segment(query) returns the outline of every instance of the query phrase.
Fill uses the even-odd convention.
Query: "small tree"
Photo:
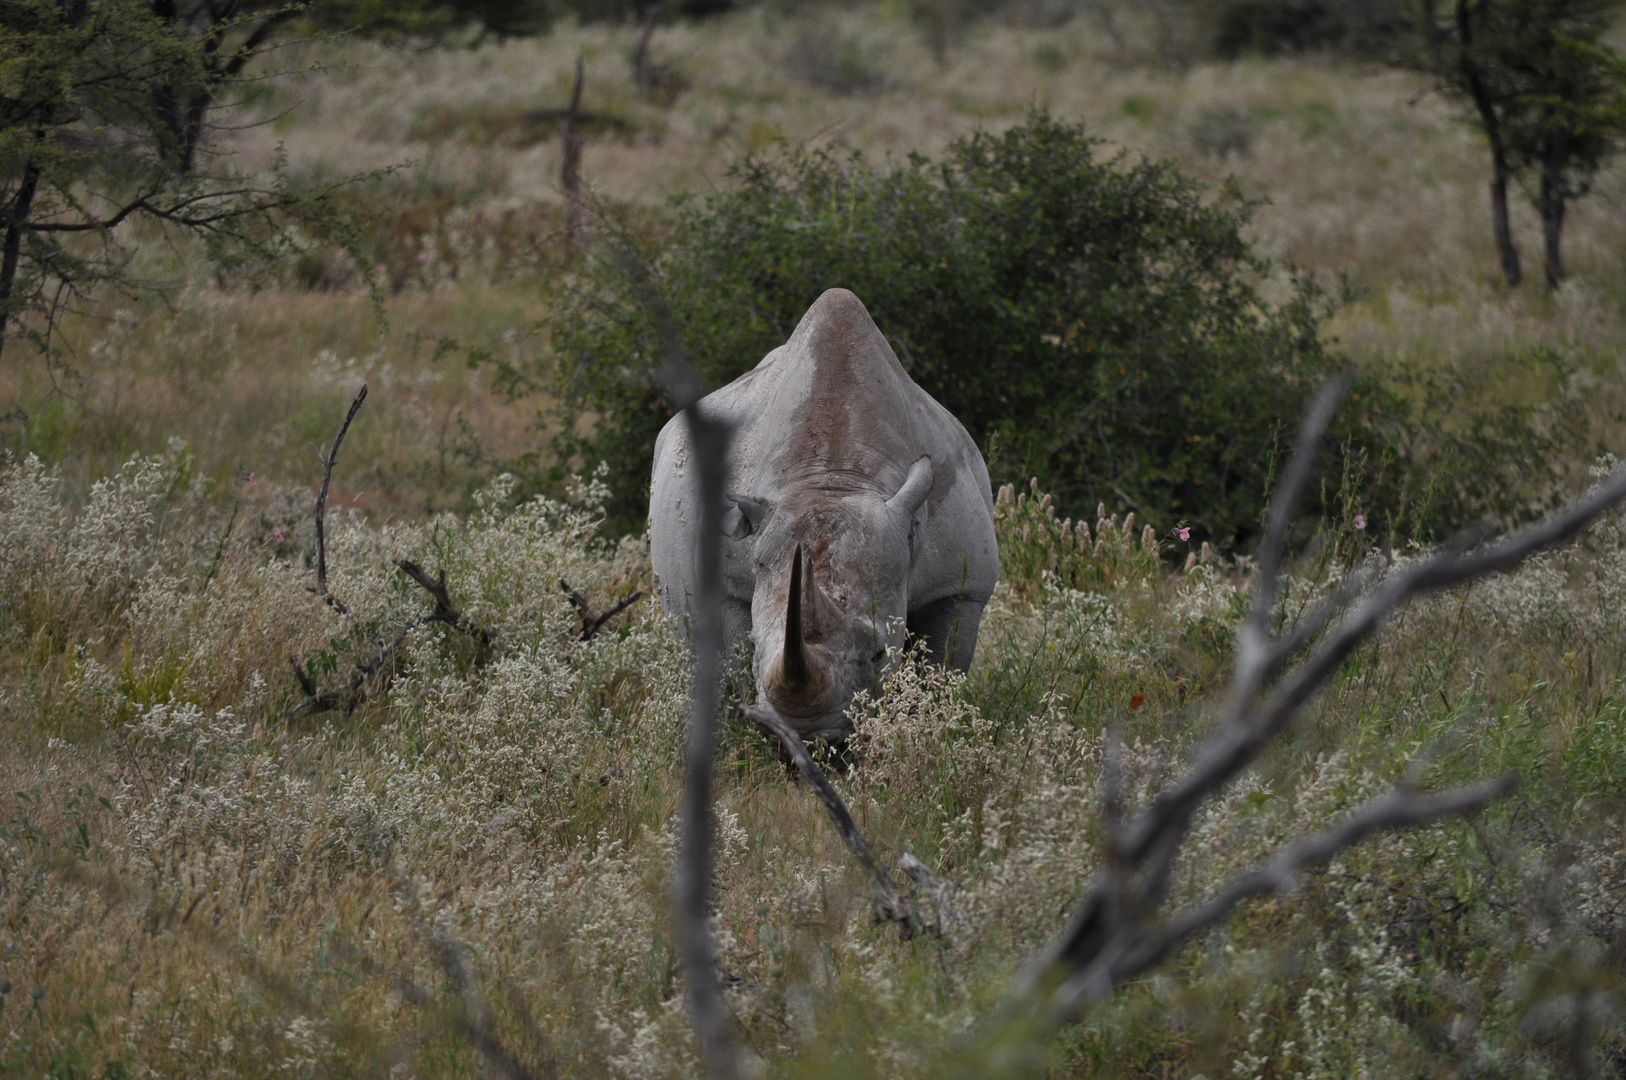
[[[204,116],[221,93],[238,84],[267,39],[264,25],[183,19],[170,8],[134,0],[19,0],[0,9],[0,345],[19,331],[43,346],[63,304],[107,286],[133,290],[143,284],[131,267],[131,249],[119,240],[139,225],[200,238],[214,262],[224,268],[263,266],[291,246],[290,223],[327,231],[333,226],[332,187],[303,192],[292,189],[278,169],[269,180],[255,180],[198,158]],[[244,34],[221,61],[228,33]],[[27,314],[43,316],[43,321],[20,324]]]
[[[1622,7],[1621,0],[1418,0],[1416,17],[1422,44],[1403,61],[1428,72],[1444,93],[1470,107],[1486,137],[1492,160],[1491,196],[1493,228],[1505,278],[1515,287],[1522,279],[1519,257],[1508,223],[1507,196],[1509,182],[1522,174],[1538,177],[1532,198],[1543,224],[1546,279],[1551,286],[1564,280],[1560,238],[1568,202],[1585,194],[1598,169],[1626,136],[1626,62],[1600,39]]]

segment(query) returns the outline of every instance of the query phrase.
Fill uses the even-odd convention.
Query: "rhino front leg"
[[[968,669],[974,655],[984,603],[958,597],[947,597],[910,612],[906,623],[910,637],[924,638],[929,658],[935,663],[951,665],[963,671]]]

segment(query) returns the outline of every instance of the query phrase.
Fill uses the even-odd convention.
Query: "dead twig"
[[[349,427],[367,396],[368,386],[364,383],[353,400],[326,456],[318,455],[323,467],[322,479],[315,504],[315,548],[317,581],[313,591],[329,605],[342,614],[348,614],[348,608],[327,590],[325,543],[325,513],[333,466],[339,449]]]
[[[642,590],[635,591],[601,614],[594,616],[585,598],[561,578],[559,582],[561,589],[576,611],[581,621],[582,627],[579,640],[585,642],[591,640],[609,620],[646,595]]]
[[[743,715],[775,738],[790,756],[829,814],[845,844],[869,871],[874,880],[877,897],[877,920],[898,922],[901,937],[907,941],[921,931],[934,931],[897,892],[890,875],[858,828],[840,795],[812,758],[800,735],[775,713],[760,706],[748,706],[741,710]],[[918,860],[907,854],[905,868],[912,878],[929,873]]]

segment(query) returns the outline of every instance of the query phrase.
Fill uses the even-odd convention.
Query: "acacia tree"
[[[144,284],[131,266],[133,229],[139,227],[200,238],[215,264],[227,270],[270,266],[295,243],[291,225],[346,243],[332,201],[336,185],[301,191],[291,187],[279,167],[267,178],[251,178],[196,155],[204,115],[216,95],[238,83],[268,37],[251,32],[233,48],[231,62],[220,62],[222,34],[198,34],[194,24],[171,18],[157,5],[129,0],[17,0],[0,6],[0,348],[9,334],[25,336],[43,347],[63,305],[107,287],[134,291]]]
[[[43,346],[63,304],[103,288],[136,289],[143,284],[130,269],[134,229],[141,227],[202,239],[211,258],[224,269],[272,267],[296,245],[296,231],[354,250],[357,232],[337,215],[333,195],[358,176],[313,189],[296,190],[279,167],[267,177],[247,177],[206,152],[211,114],[227,108],[250,81],[274,76],[262,59],[289,36],[354,28],[376,34],[432,37],[470,24],[500,35],[540,29],[546,8],[529,0],[404,0],[384,7],[362,0],[8,0],[0,5],[0,344],[21,333]]]
[[[1493,228],[1504,276],[1515,287],[1522,279],[1519,255],[1510,230],[1507,203],[1509,182],[1535,174],[1537,183],[1530,193],[1543,225],[1545,273],[1549,285],[1558,285],[1565,276],[1561,255],[1561,234],[1568,202],[1585,194],[1602,163],[1618,148],[1626,129],[1626,62],[1601,38],[1622,8],[1622,0],[1416,0],[1416,19],[1421,45],[1402,60],[1427,72],[1446,95],[1469,108],[1486,137],[1493,171],[1490,189]]]

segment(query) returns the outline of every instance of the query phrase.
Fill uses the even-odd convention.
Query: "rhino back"
[[[934,477],[910,580],[910,608],[954,595],[985,601],[998,578],[992,495],[983,457],[961,423],[912,380],[858,298],[843,288],[821,294],[785,345],[771,352],[756,368],[705,398],[703,408],[734,425],[727,489],[774,504],[867,490],[886,498],[902,485],[912,464],[923,456],[931,457]],[[670,420],[657,440],[651,502],[652,558],[668,611],[677,617],[682,599],[692,594],[699,498],[686,423],[680,415]],[[749,603],[752,579],[748,543],[725,543],[725,573],[731,598]]]

